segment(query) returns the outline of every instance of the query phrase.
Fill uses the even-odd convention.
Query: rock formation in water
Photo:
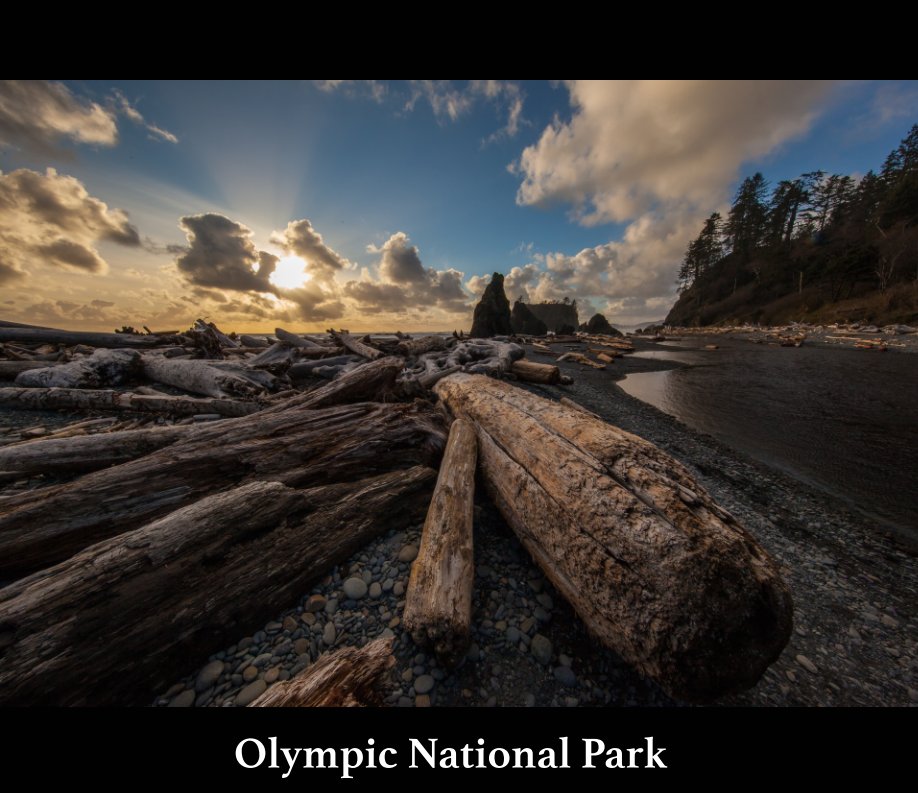
[[[623,336],[619,331],[612,327],[604,315],[598,313],[593,315],[587,323],[584,329],[589,333],[594,334],[600,334],[614,336]]]
[[[514,304],[511,315],[511,323],[514,333],[530,335],[544,335],[548,332],[546,324],[532,313],[527,305],[518,299]]]
[[[481,299],[474,309],[473,323],[470,334],[472,338],[486,338],[498,335],[510,335],[513,331],[511,324],[511,315],[509,303],[504,291],[504,275],[495,272]]]

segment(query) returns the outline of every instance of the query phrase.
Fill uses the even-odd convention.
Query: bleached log
[[[327,348],[309,339],[297,334],[292,333],[281,328],[275,328],[275,335],[278,340],[297,348],[304,349],[317,349],[322,350]]]
[[[510,371],[520,379],[524,381],[545,384],[557,384],[560,379],[560,371],[557,366],[539,363],[526,360],[518,360],[513,363]]]
[[[246,334],[242,334],[239,339],[245,347],[258,348],[266,348],[270,346],[270,344],[266,338]]]
[[[682,465],[648,442],[601,421],[503,382],[457,373],[439,382],[433,390],[453,413],[472,422],[478,432],[480,468],[488,491],[518,537],[559,591],[570,602],[592,634],[676,698],[702,702],[753,686],[786,645],[793,624],[791,595],[771,557],[731,515],[718,506]]]
[[[293,602],[317,578],[375,536],[389,530],[407,528],[422,516],[436,475],[430,468],[417,467],[348,483],[325,485],[302,491],[274,482],[253,482],[205,498],[128,533],[88,548],[73,558],[0,590],[0,633],[3,662],[0,666],[0,705],[106,705],[147,704],[151,692],[163,689],[187,670],[191,659],[204,656],[254,628]]]
[[[372,361],[376,360],[383,357],[384,353],[377,349],[366,344],[347,333],[339,333],[329,329],[329,333],[335,341],[357,355]]]
[[[474,572],[473,537],[473,516],[477,444],[475,430],[469,422],[460,418],[453,422],[423,530],[419,553],[411,569],[403,618],[404,625],[418,645],[431,648],[446,665],[453,665],[464,656],[470,637]]]
[[[99,349],[89,356],[66,363],[40,369],[30,369],[22,372],[16,377],[14,384],[19,387],[64,388],[95,388],[122,385],[139,377],[141,373],[140,355],[136,350],[120,349]]]
[[[313,664],[291,680],[275,684],[248,707],[357,707],[381,705],[383,697],[383,685],[387,671],[396,663],[392,651],[392,639],[379,638],[361,647],[344,647],[323,655]]]
[[[347,364],[362,360],[359,356],[347,355],[335,356],[308,361],[302,361],[292,364],[286,373],[293,380],[302,379],[311,376],[314,370],[321,367],[334,366],[343,366]]]
[[[233,371],[227,371],[216,366],[214,361],[179,359],[168,359],[158,355],[151,354],[142,357],[143,374],[150,380],[202,395],[213,397],[235,396],[242,397],[256,396],[264,392],[265,388]]]
[[[250,480],[276,480],[297,488],[333,481],[342,481],[415,465],[437,462],[445,440],[442,415],[430,405],[364,403],[316,409],[305,405],[293,406],[290,401],[245,417],[195,426],[186,438],[138,459],[84,475],[75,481],[0,498],[0,579],[10,579],[58,562],[91,544],[129,530],[212,493]]]
[[[398,354],[406,356],[418,356],[433,351],[447,349],[447,339],[441,336],[428,335],[417,339],[409,339],[401,340],[396,347]]]
[[[364,400],[384,400],[389,393],[395,391],[395,380],[404,367],[404,359],[393,356],[380,359],[360,366],[343,374],[328,384],[300,396],[293,398],[267,410],[272,411],[284,410],[292,406],[315,408]]]
[[[175,416],[188,416],[203,413],[218,413],[223,416],[238,417],[251,414],[261,409],[261,405],[255,402],[243,402],[237,400],[175,396],[159,393],[138,393],[104,390],[49,388],[51,389],[6,387],[0,389],[0,406],[31,410],[107,410],[149,412]]]
[[[83,344],[94,347],[111,348],[150,347],[160,343],[161,338],[157,336],[75,331],[25,327],[0,327],[0,342],[28,342],[72,345]]]

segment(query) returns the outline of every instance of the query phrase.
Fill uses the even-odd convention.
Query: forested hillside
[[[760,172],[744,180],[726,217],[715,212],[707,218],[698,237],[690,243],[678,274],[681,295],[665,321],[670,325],[702,325],[746,321],[774,324],[798,320],[825,322],[843,320],[879,323],[912,322],[918,315],[918,125],[914,125],[900,145],[888,155],[879,172],[870,171],[858,181],[852,176],[815,171],[770,185]]]

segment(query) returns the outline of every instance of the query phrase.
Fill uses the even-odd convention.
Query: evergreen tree
[[[762,174],[758,172],[751,177],[747,177],[740,186],[726,221],[725,233],[733,252],[741,257],[744,261],[748,260],[755,249],[761,242],[764,236],[768,212],[765,200],[768,185]]]

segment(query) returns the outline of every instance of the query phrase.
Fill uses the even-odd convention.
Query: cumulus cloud
[[[305,260],[307,273],[320,280],[327,280],[333,277],[336,272],[351,266],[348,260],[326,245],[321,234],[316,231],[308,219],[302,219],[289,222],[285,230],[271,235],[270,241],[281,247],[288,253],[294,254]]]
[[[94,246],[100,241],[109,241],[131,247],[140,246],[140,236],[124,211],[108,207],[103,201],[90,195],[82,183],[73,177],[58,174],[56,170],[49,168],[44,174],[24,168],[5,174],[0,171],[0,283],[20,278],[34,265],[52,265],[73,271],[104,273],[108,266]]]
[[[525,122],[523,115],[524,94],[519,84],[511,81],[491,80],[474,80],[463,86],[447,80],[420,80],[411,82],[411,90],[404,110],[412,111],[421,99],[429,105],[436,119],[441,122],[455,122],[470,111],[480,100],[490,103],[505,120],[505,124],[483,142],[489,143],[504,137],[514,137]]]
[[[156,140],[163,140],[175,144],[179,142],[178,137],[174,134],[145,119],[138,109],[127,98],[120,90],[114,89],[114,97],[120,111],[124,116],[134,123],[146,129],[151,139]]]
[[[382,103],[388,94],[388,87],[386,83],[375,80],[314,80],[313,84],[321,91],[327,93],[340,92],[351,98],[358,97],[367,97],[378,103]]]
[[[551,253],[533,258],[537,276],[530,272],[523,286],[533,300],[566,296],[599,301],[609,311],[627,311],[629,318],[658,307],[654,301],[672,302],[676,267],[689,240],[698,233],[702,219],[716,208],[722,208],[743,165],[761,158],[784,143],[807,132],[831,93],[831,81],[614,81],[574,81],[567,84],[573,113],[568,121],[557,119],[545,129],[536,144],[526,147],[511,169],[522,177],[516,202],[530,206],[568,205],[576,222],[589,226],[613,222],[627,224],[621,239],[573,254]]]
[[[36,149],[44,153],[56,152],[63,141],[106,146],[116,145],[118,138],[114,114],[97,103],[77,98],[65,85],[56,82],[36,81],[2,80],[0,84],[0,145]]]
[[[176,260],[177,269],[192,285],[239,291],[276,292],[276,288],[268,281],[278,259],[270,253],[257,250],[252,240],[252,230],[222,215],[213,213],[181,217],[179,225],[186,235],[189,245]]]

